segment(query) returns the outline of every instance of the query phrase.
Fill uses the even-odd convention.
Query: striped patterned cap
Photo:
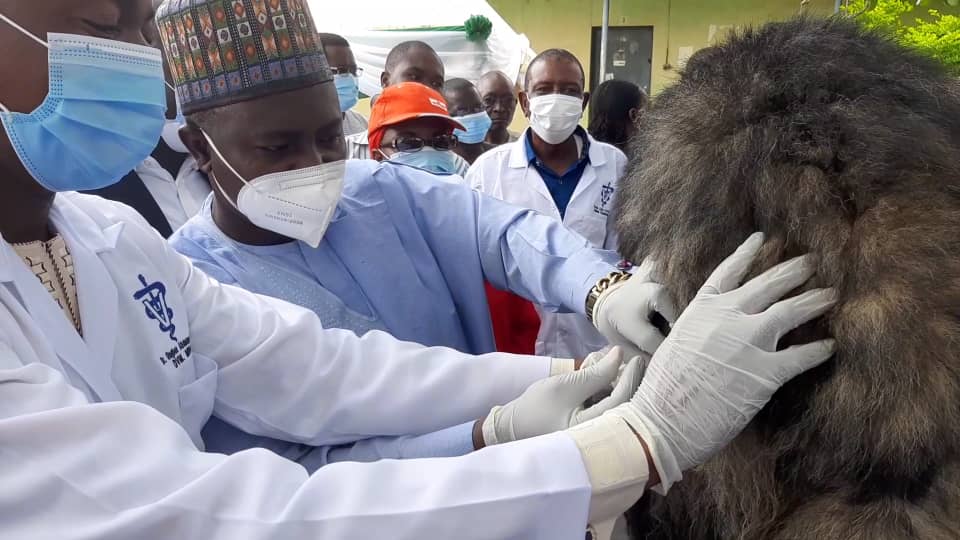
[[[332,73],[325,58],[306,0],[165,0],[158,9],[156,19],[179,102],[185,115],[259,97],[263,95],[301,88],[332,80]]]

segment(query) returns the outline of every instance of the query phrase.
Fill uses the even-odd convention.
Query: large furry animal
[[[628,514],[634,539],[943,540],[960,538],[960,90],[942,67],[846,20],[799,19],[746,31],[693,56],[676,84],[659,95],[643,118],[629,174],[621,188],[617,211],[623,253],[636,261],[652,255],[678,305],[685,307],[714,267],[755,229],[769,237],[752,274],[807,251],[818,257],[818,275],[805,287],[834,286],[840,301],[831,314],[784,337],[780,347],[829,334],[837,338],[838,352],[828,364],[787,384],[730,447],[676,485],[666,498],[650,496]]]

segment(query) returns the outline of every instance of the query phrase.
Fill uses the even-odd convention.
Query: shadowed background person
[[[492,145],[497,146],[516,141],[519,136],[508,129],[514,118],[518,103],[517,96],[516,84],[500,71],[493,71],[483,75],[477,84],[477,88],[480,93],[484,106],[492,121],[491,128],[485,141]]]
[[[491,120],[483,105],[480,95],[473,83],[465,79],[456,78],[448,81],[444,84],[443,96],[446,101],[450,115],[463,125],[465,129],[453,131],[458,139],[458,146],[453,150],[471,165],[485,151],[492,149],[494,145],[486,144],[485,140],[492,124]]]
[[[648,98],[641,88],[632,82],[619,80],[610,80],[602,83],[592,95],[590,103],[590,120],[588,131],[595,139],[615,146],[626,154],[629,141],[634,137],[637,131],[637,123],[648,102]]]
[[[323,46],[324,52],[334,76],[334,80],[337,90],[340,107],[343,114],[343,131],[346,136],[367,131],[368,119],[353,109],[359,98],[359,77],[363,71],[357,64],[349,42],[340,35],[328,33],[318,33],[319,38]]]
[[[405,82],[418,82],[439,92],[442,92],[445,76],[445,69],[441,59],[432,47],[422,41],[406,41],[395,46],[387,55],[384,71],[380,78],[382,88]],[[373,159],[367,139],[367,131],[347,136],[347,154],[349,159]]]

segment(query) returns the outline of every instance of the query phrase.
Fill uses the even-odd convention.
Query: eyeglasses
[[[358,77],[362,76],[363,72],[363,68],[354,66],[350,67],[329,67],[334,75],[349,74]]]
[[[455,135],[449,134],[444,134],[429,139],[425,139],[418,137],[399,137],[391,143],[384,145],[400,152],[417,152],[428,146],[442,151],[451,150],[457,147],[458,143],[458,139]]]

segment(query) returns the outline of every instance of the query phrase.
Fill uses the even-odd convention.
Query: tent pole
[[[599,84],[603,83],[606,79],[606,73],[608,53],[609,15],[610,17],[610,0],[603,0],[603,10],[601,34],[600,55]]]

